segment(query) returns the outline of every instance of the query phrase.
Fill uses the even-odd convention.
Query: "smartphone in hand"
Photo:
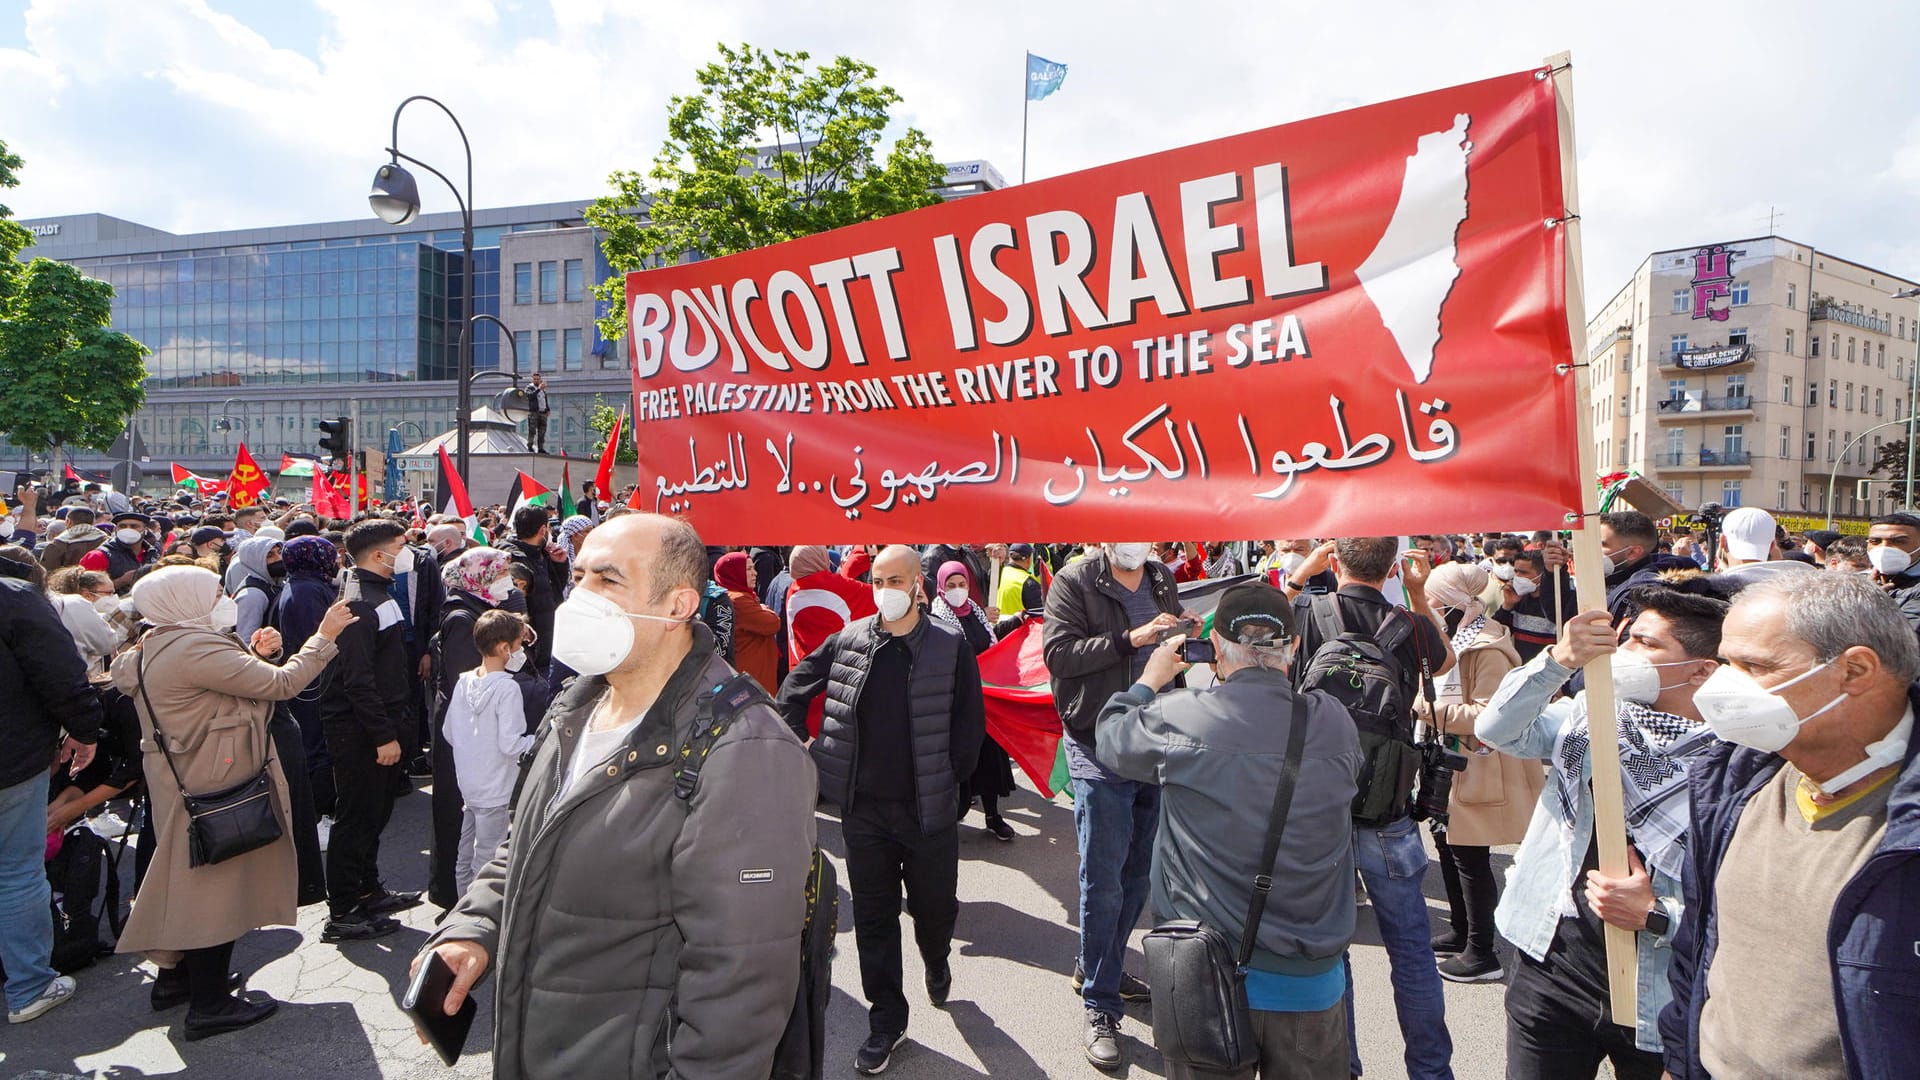
[[[444,1004],[454,980],[454,971],[437,952],[429,952],[407,987],[400,1003],[402,1010],[411,1017],[447,1066],[454,1065],[462,1052],[477,1011],[473,997],[469,995],[454,1016],[446,1015]]]

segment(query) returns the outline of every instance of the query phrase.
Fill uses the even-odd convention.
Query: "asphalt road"
[[[472,1052],[451,1071],[417,1041],[395,1003],[411,957],[431,927],[431,907],[407,912],[404,931],[381,941],[338,946],[318,942],[324,907],[303,908],[299,927],[249,933],[236,949],[236,965],[249,974],[249,984],[283,1001],[279,1014],[252,1029],[188,1045],[180,1040],[181,1010],[155,1015],[147,1003],[149,969],[119,955],[81,972],[77,999],[31,1024],[0,1028],[0,1079],[96,1076],[122,1080],[163,1075],[254,1080],[488,1077],[490,1055]],[[908,946],[906,979],[913,1008],[908,1043],[897,1052],[886,1075],[911,1080],[992,1077],[996,1080],[1100,1076],[1080,1054],[1081,1006],[1068,984],[1078,943],[1075,922],[1077,862],[1070,806],[1064,798],[1049,803],[1024,786],[1002,809],[1020,836],[1012,843],[999,843],[981,829],[977,812],[962,826],[961,908],[954,946],[952,1001],[943,1012],[925,1004],[917,955]],[[1368,908],[1362,910],[1353,956],[1360,1044],[1367,1077],[1403,1078],[1402,1045],[1392,1006],[1387,964]],[[1446,985],[1456,1076],[1493,1079],[1504,1072],[1502,985]],[[825,1074],[852,1077],[852,1055],[867,1031],[842,866],[841,927]],[[418,793],[399,800],[383,848],[383,869],[390,888],[424,886],[428,799]],[[1127,1078],[1162,1076],[1162,1065],[1151,1045],[1150,1013],[1144,1006],[1130,1009],[1122,1028]],[[469,1046],[483,1049],[490,1038],[491,984],[480,992],[481,1013]],[[820,840],[837,862],[840,850],[837,821],[821,813]],[[1438,927],[1443,897],[1437,867],[1430,867],[1425,889]],[[1132,967],[1140,970],[1136,939]]]

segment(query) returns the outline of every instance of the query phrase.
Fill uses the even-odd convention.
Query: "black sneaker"
[[[882,1073],[889,1065],[892,1052],[906,1041],[905,1031],[896,1034],[872,1033],[855,1054],[855,1071],[866,1076]]]
[[[331,918],[322,931],[321,940],[326,943],[334,943],[371,940],[391,935],[399,930],[401,924],[395,920],[356,912],[352,914]]]
[[[361,899],[361,908],[368,914],[376,917],[389,915],[408,910],[421,904],[423,900],[419,892],[394,892],[382,890]]]
[[[926,974],[926,986],[931,1004],[937,1007],[945,1007],[948,1002],[952,984],[951,964],[943,962],[936,968],[929,968]]]
[[[1456,931],[1449,930],[1445,933],[1432,936],[1431,942],[1432,951],[1438,956],[1455,956],[1466,950],[1467,944],[1465,936]]]
[[[1124,1064],[1118,1042],[1120,1021],[1118,1016],[1092,1010],[1087,1010],[1084,1038],[1085,1057],[1092,1065],[1103,1070],[1114,1070]]]
[[[1142,980],[1123,971],[1118,988],[1121,999],[1125,1002],[1132,1003],[1151,1002],[1151,988]],[[1077,961],[1071,982],[1075,993],[1083,993],[1084,981],[1084,972],[1082,967]]]
[[[1495,982],[1504,979],[1504,972],[1496,955],[1490,952],[1481,954],[1470,948],[1438,965],[1439,974],[1447,980],[1462,983]]]
[[[986,817],[985,826],[986,830],[998,840],[1004,842],[1009,842],[1015,839],[1015,832],[1007,822],[998,815]]]

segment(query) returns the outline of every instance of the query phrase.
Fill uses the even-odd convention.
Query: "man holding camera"
[[[1101,763],[1126,780],[1161,785],[1163,819],[1156,843],[1153,907],[1159,919],[1195,919],[1237,945],[1248,931],[1257,935],[1246,981],[1253,1039],[1260,1049],[1258,1076],[1332,1080],[1350,1075],[1342,958],[1351,940],[1356,914],[1350,891],[1355,865],[1347,826],[1362,757],[1355,728],[1344,708],[1327,694],[1307,694],[1301,719],[1306,733],[1277,857],[1271,866],[1258,865],[1291,734],[1297,695],[1287,673],[1297,641],[1291,604],[1280,589],[1259,581],[1227,589],[1214,613],[1212,633],[1202,641],[1175,635],[1152,652],[1137,683],[1109,699],[1097,720],[1097,754]],[[1212,645],[1217,683],[1201,690],[1156,691],[1184,671],[1183,645]],[[1244,926],[1257,873],[1286,884],[1269,894],[1259,927]],[[1167,1080],[1185,1080],[1202,1075],[1181,1062],[1167,1061]],[[1234,1073],[1205,1072],[1207,1077],[1254,1077],[1256,1066]]]
[[[1342,538],[1322,545],[1282,583],[1294,600],[1301,641],[1295,664],[1299,686],[1317,685],[1311,669],[1322,647],[1343,639],[1367,644],[1378,654],[1366,666],[1392,681],[1383,687],[1367,681],[1370,712],[1353,715],[1356,728],[1369,733],[1363,776],[1379,777],[1376,783],[1362,783],[1363,797],[1355,800],[1352,836],[1356,863],[1390,961],[1396,1011],[1404,1037],[1406,1071],[1415,1080],[1450,1080],[1452,1048],[1422,882],[1428,857],[1412,816],[1412,765],[1419,760],[1411,712],[1423,678],[1439,678],[1453,667],[1454,655],[1439,619],[1429,605],[1426,584],[1431,565],[1429,551],[1416,547],[1401,555],[1395,537]],[[1309,579],[1331,567],[1340,586],[1335,593],[1317,597],[1301,595]],[[1381,590],[1395,574],[1405,583],[1407,609],[1390,604]],[[1348,1032],[1352,1043],[1352,980],[1347,976]],[[1351,1073],[1362,1074],[1356,1045],[1351,1050]]]
[[[1716,742],[1694,703],[1694,694],[1716,669],[1726,603],[1656,585],[1631,588],[1620,599],[1634,615],[1623,645],[1607,611],[1589,611],[1571,618],[1557,644],[1507,676],[1475,723],[1476,736],[1506,755],[1547,760],[1551,768],[1495,917],[1498,929],[1521,953],[1506,995],[1508,1080],[1575,1080],[1593,1077],[1605,1057],[1619,1080],[1658,1080],[1663,1071],[1658,1015],[1671,996],[1668,977],[1690,818],[1687,776]],[[1598,871],[1586,696],[1554,700],[1561,687],[1589,660],[1612,654],[1621,776],[1625,789],[1630,875],[1611,879]],[[1637,932],[1637,1015],[1610,1016],[1603,922]]]

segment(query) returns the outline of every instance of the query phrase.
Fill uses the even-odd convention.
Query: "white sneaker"
[[[16,1011],[9,1011],[8,1016],[9,1023],[14,1024],[26,1023],[65,1003],[73,997],[77,990],[77,981],[70,976],[59,976],[52,980],[39,996],[25,1007]]]
[[[318,820],[317,825],[318,845],[320,852],[326,852],[328,848],[330,833],[334,821],[331,816],[323,815]]]

